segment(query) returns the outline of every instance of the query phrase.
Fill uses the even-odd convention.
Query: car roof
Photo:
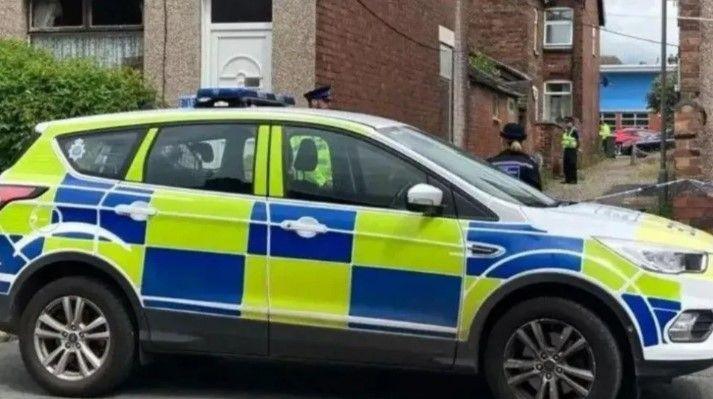
[[[341,111],[300,108],[281,108],[264,107],[258,108],[202,109],[170,109],[126,112],[65,119],[40,123],[36,129],[40,134],[49,131],[56,133],[64,133],[68,132],[136,125],[143,125],[187,121],[245,119],[271,119],[281,121],[312,119],[318,119],[322,122],[336,121],[357,123],[375,129],[379,129],[404,125],[405,124],[389,119],[365,114]]]

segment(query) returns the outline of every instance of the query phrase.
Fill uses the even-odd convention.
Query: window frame
[[[134,183],[171,190],[186,190],[208,194],[219,195],[248,196],[259,196],[255,194],[257,183],[255,179],[257,167],[260,130],[261,126],[271,126],[270,122],[262,120],[241,120],[228,119],[224,120],[213,120],[203,121],[199,120],[183,121],[179,121],[150,125],[151,129],[157,130],[148,146],[146,153],[141,166],[142,170],[142,179],[138,182],[125,180],[128,169],[121,180]],[[171,127],[204,126],[207,125],[255,125],[255,151],[252,166],[252,190],[248,193],[243,193],[220,191],[186,187],[164,185],[156,183],[151,183],[146,181],[147,172],[149,163],[148,160],[158,140],[159,135],[164,128]],[[132,157],[136,158],[136,152]],[[269,174],[267,177],[269,183]],[[269,165],[269,159],[267,161]]]
[[[543,108],[543,120],[549,122],[558,122],[551,119],[550,110],[549,100],[551,96],[563,96],[567,95],[570,99],[569,106],[569,115],[567,116],[572,116],[573,111],[574,89],[573,82],[568,80],[550,80],[544,82],[543,87],[544,91],[543,97],[544,101]],[[547,90],[549,84],[564,84],[569,85],[569,91],[556,92]]]
[[[126,181],[126,176],[142,144],[147,137],[150,128],[144,125],[136,125],[132,126],[124,126],[105,129],[96,129],[62,133],[52,138],[53,144],[58,155],[67,166],[72,173],[80,175],[114,181]],[[70,160],[62,149],[60,142],[63,139],[70,139],[74,137],[107,135],[133,131],[139,132],[137,137],[123,164],[118,177],[110,177],[97,173],[90,172],[77,169],[74,163]]]
[[[419,162],[396,149],[369,136],[333,126],[303,122],[281,121],[273,121],[271,125],[271,134],[275,134],[273,128],[277,127],[282,133],[282,147],[279,154],[284,159],[284,150],[289,141],[285,132],[285,127],[313,129],[344,135],[363,141],[407,163],[426,175],[428,181],[435,181],[449,189],[450,193],[444,193],[444,199],[450,196],[453,200],[454,208],[451,213],[445,212],[434,217],[461,219],[456,205],[456,193],[469,201],[471,205],[482,210],[483,214],[481,218],[472,217],[467,220],[499,221],[498,214],[478,200],[456,186],[449,180],[435,172]],[[404,209],[399,209],[369,205],[298,199],[286,197],[286,165],[282,161],[282,190],[285,195],[281,197],[272,194],[269,190],[269,183],[267,195],[268,199],[275,201],[292,201],[308,205],[323,204],[329,206],[344,207],[385,212],[399,212],[418,215],[423,213]],[[270,146],[275,145],[275,141],[271,137]],[[268,159],[268,164],[272,164],[272,159]],[[272,147],[268,152],[272,155]]]
[[[544,16],[544,22],[543,26],[544,30],[543,35],[543,47],[546,49],[567,49],[572,48],[574,40],[574,25],[575,13],[573,8],[567,7],[551,7],[545,9]],[[553,43],[548,43],[547,34],[549,26],[569,26],[569,42]],[[569,11],[572,15],[572,19],[563,21],[552,21],[548,20],[548,12],[557,12],[559,11]]]
[[[141,0],[141,11],[142,19],[141,24],[109,25],[93,25],[92,5],[94,1],[102,1],[100,0],[81,0],[82,16],[82,24],[75,26],[66,26],[37,28],[33,26],[34,16],[34,4],[36,0],[30,0],[28,3],[28,9],[27,14],[28,18],[27,23],[29,33],[73,33],[92,32],[115,31],[143,31],[145,23],[145,6],[146,0]]]

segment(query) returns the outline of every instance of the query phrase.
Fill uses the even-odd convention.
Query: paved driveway
[[[253,364],[216,359],[182,357],[178,358],[164,358],[138,372],[121,390],[115,397],[128,399],[149,398],[316,398],[450,398],[493,399],[474,377],[415,372],[372,370],[338,367]],[[48,398],[34,383],[25,371],[21,361],[16,343],[0,344],[0,399],[29,399]],[[698,375],[678,380],[672,385],[650,387],[643,395],[643,399],[703,399],[713,398],[713,369]]]

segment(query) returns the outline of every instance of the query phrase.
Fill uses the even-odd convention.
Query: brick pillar
[[[675,131],[676,149],[673,153],[674,172],[676,177],[680,179],[691,178],[700,178],[703,174],[700,157],[701,153],[697,139],[699,134],[703,133],[706,120],[706,115],[704,109],[697,103],[690,100],[679,105],[675,112]]]

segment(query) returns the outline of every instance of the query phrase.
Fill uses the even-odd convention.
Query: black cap
[[[508,140],[524,141],[527,137],[525,130],[522,126],[516,123],[510,123],[505,125],[501,133],[501,137],[502,137]]]
[[[331,85],[325,85],[327,86],[322,86],[315,89],[304,94],[304,98],[308,101],[315,100],[329,100],[331,97]]]

